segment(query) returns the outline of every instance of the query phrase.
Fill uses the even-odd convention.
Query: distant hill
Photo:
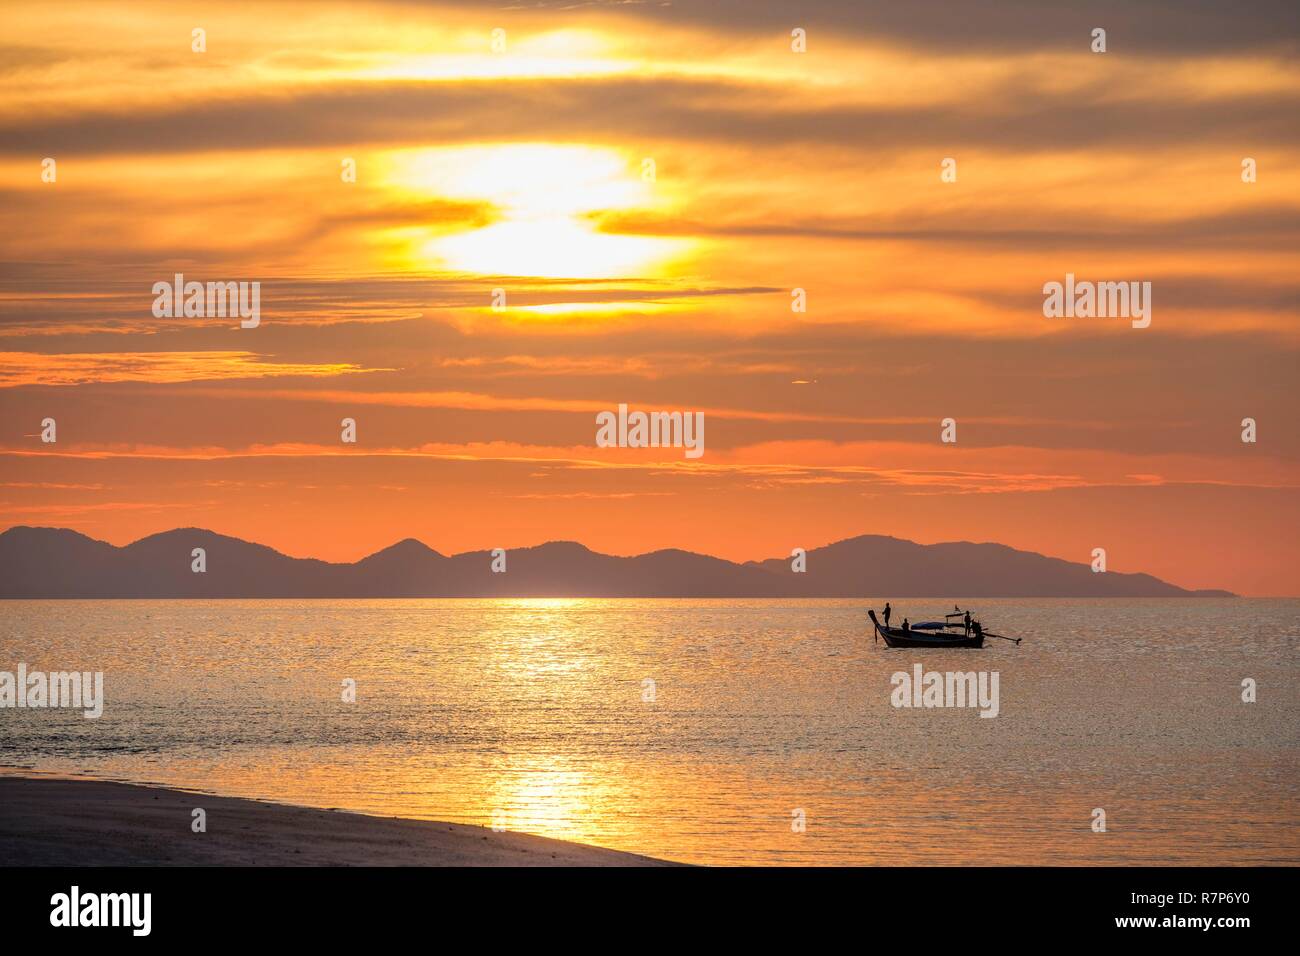
[[[925,545],[886,536],[862,535],[808,551],[806,573],[793,573],[788,557],[741,564],[680,550],[663,550],[630,557],[601,555],[578,543],[558,541],[508,551],[506,573],[493,573],[488,550],[445,556],[410,538],[351,564],[288,557],[266,546],[196,528],[172,529],[119,548],[67,529],[15,526],[0,534],[0,598],[274,598],[497,597],[1154,597],[1232,596],[1229,591],[1188,591],[1145,574],[1093,573],[1090,567],[1000,545],[961,542]],[[192,549],[205,549],[206,573],[191,571]]]

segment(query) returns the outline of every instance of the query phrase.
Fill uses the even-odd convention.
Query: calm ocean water
[[[873,644],[862,601],[389,600],[385,601],[11,601],[0,604],[0,669],[103,670],[107,704],[97,722],[70,711],[0,709],[0,766],[36,768],[388,815],[491,824],[685,861],[719,864],[1132,863],[1300,863],[1300,600],[973,600],[989,629],[1026,638],[1020,647],[994,640],[983,651],[892,650]],[[889,676],[918,662],[930,669],[999,671],[1001,715],[983,720],[974,709],[894,709]],[[894,601],[897,617],[932,618],[954,600]],[[1241,681],[1257,680],[1258,702],[1242,703]],[[1108,832],[1092,832],[1093,808],[1105,809]],[[356,680],[357,702],[341,701],[343,679]],[[791,830],[795,810],[803,810],[806,832]],[[654,680],[655,701],[644,701],[646,679]]]

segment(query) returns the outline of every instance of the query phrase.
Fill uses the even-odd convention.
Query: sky
[[[1086,564],[1103,547],[1108,568],[1251,595],[1300,595],[1300,441],[1297,437],[1300,37],[1294,3],[970,2],[364,3],[9,3],[0,19],[0,525],[64,526],[119,545],[171,527],[201,526],[304,556],[350,561],[411,536],[444,553],[572,539],[615,555],[675,547],[738,560],[773,558],[867,532],[929,542],[994,541]],[[705,449],[598,447],[596,415],[619,408],[705,413]],[[231,316],[154,316],[154,283],[186,280],[260,282],[260,322],[250,329]],[[1078,280],[1150,283],[1150,319],[1044,316],[1044,283]],[[342,441],[342,419],[356,421],[356,442]]]

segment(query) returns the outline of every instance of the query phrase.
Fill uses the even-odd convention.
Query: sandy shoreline
[[[524,834],[497,833],[488,828],[297,807],[162,788],[84,779],[0,775],[0,859],[8,866],[664,866],[674,864],[647,857]],[[207,833],[191,832],[192,810],[199,806],[206,811]]]

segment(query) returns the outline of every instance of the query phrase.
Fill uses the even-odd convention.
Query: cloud
[[[958,142],[969,148],[1030,151],[1095,148],[1127,149],[1138,139],[1153,150],[1174,145],[1238,145],[1265,137],[1275,148],[1300,141],[1297,125],[1282,120],[1298,106],[1296,93],[1275,93],[1202,100],[1162,97],[1116,99],[1109,85],[1098,82],[1068,93],[1017,87],[1015,77],[978,100],[932,105],[819,103],[815,94],[779,85],[693,78],[618,76],[507,81],[363,82],[284,93],[206,99],[195,103],[143,105],[124,111],[9,116],[0,120],[0,152],[11,155],[154,154],[436,142],[442,144],[494,141],[604,142],[647,139],[760,145],[833,144],[860,150],[896,152],[915,147],[942,149]]]
[[[152,461],[195,461],[295,459],[411,459],[483,465],[506,463],[579,471],[621,471],[651,482],[643,489],[664,487],[659,482],[676,478],[724,483],[728,487],[762,488],[789,485],[858,485],[864,492],[933,495],[998,494],[1093,488],[1189,485],[1282,490],[1300,488],[1300,481],[1290,464],[1264,456],[1245,463],[1229,456],[1179,453],[1117,453],[1109,450],[1057,449],[1023,446],[940,448],[936,442],[795,440],[765,442],[727,449],[711,449],[699,460],[683,460],[678,449],[599,449],[593,445],[551,446],[504,441],[430,442],[406,446],[366,446],[289,442],[231,447],[168,445],[61,444],[55,449],[0,448],[0,454],[17,459],[62,459]],[[322,485],[338,483],[322,476]]]
[[[572,0],[530,0],[513,5],[515,12],[536,17],[544,13],[566,17],[590,11],[651,20],[658,25],[694,25],[732,35],[770,34],[783,42],[794,25],[809,30],[811,51],[821,39],[887,39],[932,52],[966,51],[974,47],[1012,52],[1029,48],[1070,51],[1086,43],[1093,26],[1107,27],[1115,49],[1149,56],[1248,49],[1294,48],[1300,22],[1295,4],[1284,0],[1262,0],[1245,9],[1213,0],[1146,0],[1138,5],[1126,0],[1093,0],[1085,5],[1041,3],[1036,0],[986,0],[975,5],[965,0],[909,0],[905,4],[879,0],[806,0],[794,6],[784,0],[688,0],[671,4],[609,0],[583,3]],[[501,9],[496,0],[471,0],[469,8]]]
[[[0,352],[0,388],[40,385],[69,386],[111,382],[173,383],[208,380],[298,376],[330,377],[367,371],[349,362],[311,365],[267,361],[250,352],[152,352],[70,353]]]
[[[716,217],[696,218],[641,211],[596,213],[591,217],[603,231],[641,235],[726,237],[738,238],[808,238],[836,240],[970,245],[1026,249],[1201,248],[1255,248],[1270,250],[1283,243],[1300,244],[1300,206],[1286,205],[1275,208],[1237,211],[1151,220],[1134,215],[1095,214],[1073,227],[1045,222],[1053,217],[1040,210],[1000,208],[998,225],[968,221],[972,216],[941,216],[927,210],[896,218],[813,215],[797,219],[747,218],[728,209]]]

